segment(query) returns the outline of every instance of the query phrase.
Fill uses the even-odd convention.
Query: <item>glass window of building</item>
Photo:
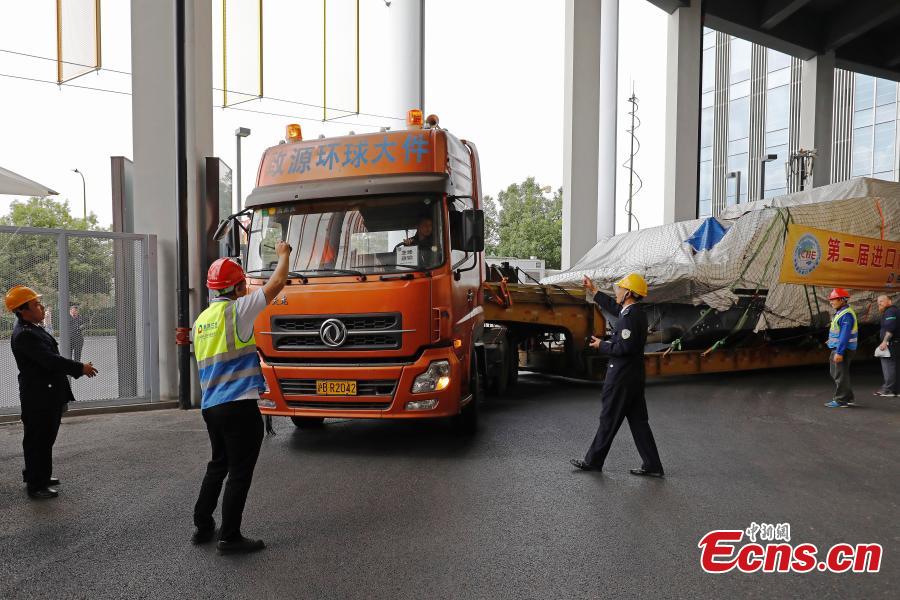
[[[751,69],[752,45],[748,41],[732,37],[730,40],[729,95],[727,132],[727,159],[726,164],[729,177],[726,183],[726,204],[730,206],[747,200],[749,161],[750,109],[750,87],[749,82]]]
[[[762,198],[780,195],[787,193],[785,163],[788,159],[788,150],[790,115],[790,100],[791,56],[774,50],[767,49],[767,60],[765,119],[765,134],[766,154],[777,156],[773,161],[763,161],[764,179]]]
[[[716,32],[709,29],[704,29],[703,40],[703,56],[701,110],[700,144],[699,155],[698,208],[698,216],[702,218],[712,215],[712,149],[715,125],[714,112],[715,68],[716,50]]]
[[[893,180],[897,180],[897,120],[898,86],[897,82],[875,78],[858,73],[854,77],[854,101],[852,121],[851,150],[851,177],[865,176]]]
[[[733,36],[730,41],[730,59],[729,82],[732,84],[748,80],[750,79],[751,71],[751,53],[752,46],[750,42]]]
[[[853,128],[851,143],[852,154],[851,167],[851,177],[866,176],[872,174],[872,156],[873,130],[872,126]]]

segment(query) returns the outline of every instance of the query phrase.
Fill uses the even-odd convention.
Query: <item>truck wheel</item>
[[[516,386],[518,382],[518,344],[515,340],[508,338],[506,370],[507,384],[508,389]]]
[[[502,354],[502,359],[497,370],[490,375],[491,387],[491,392],[498,397],[503,397],[508,391],[508,365],[510,349],[508,338],[504,337],[501,341],[500,346],[500,350]]]
[[[491,359],[495,358],[499,353],[499,360],[495,362],[486,361],[486,366],[484,386],[488,395],[501,397],[506,394],[508,386],[508,370],[509,354],[510,350],[508,337],[502,336],[496,346],[496,348],[491,354]]]
[[[290,417],[296,427],[302,430],[317,429],[324,426],[324,417]]]
[[[473,351],[471,358],[470,377],[470,382],[469,387],[472,398],[468,404],[462,408],[461,412],[452,418],[454,427],[460,434],[473,434],[477,430],[478,418],[478,410],[482,395],[481,386],[481,380],[476,355]]]

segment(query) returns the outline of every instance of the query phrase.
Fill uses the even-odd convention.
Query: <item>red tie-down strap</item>
[[[176,345],[178,346],[191,344],[190,336],[191,328],[183,327],[177,327],[176,330]]]

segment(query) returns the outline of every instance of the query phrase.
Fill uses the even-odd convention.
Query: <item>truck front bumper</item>
[[[461,407],[462,365],[451,347],[426,349],[414,362],[398,364],[364,364],[364,358],[354,365],[314,366],[274,363],[261,360],[261,365],[268,389],[261,394],[260,407],[261,414],[274,416],[373,419],[413,419],[446,417],[458,414]],[[445,359],[450,365],[450,381],[445,389],[433,392],[411,393],[415,378],[424,373],[432,362]],[[352,396],[322,395],[316,393],[318,381],[356,381],[358,394]],[[434,400],[433,407],[423,410],[414,410],[407,403]]]

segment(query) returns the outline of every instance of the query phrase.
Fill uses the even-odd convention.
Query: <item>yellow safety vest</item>
[[[202,409],[237,400],[250,391],[264,389],[265,382],[261,372],[254,335],[247,341],[241,340],[238,331],[234,300],[219,300],[214,302],[200,314],[193,326],[193,342],[202,392]]]

